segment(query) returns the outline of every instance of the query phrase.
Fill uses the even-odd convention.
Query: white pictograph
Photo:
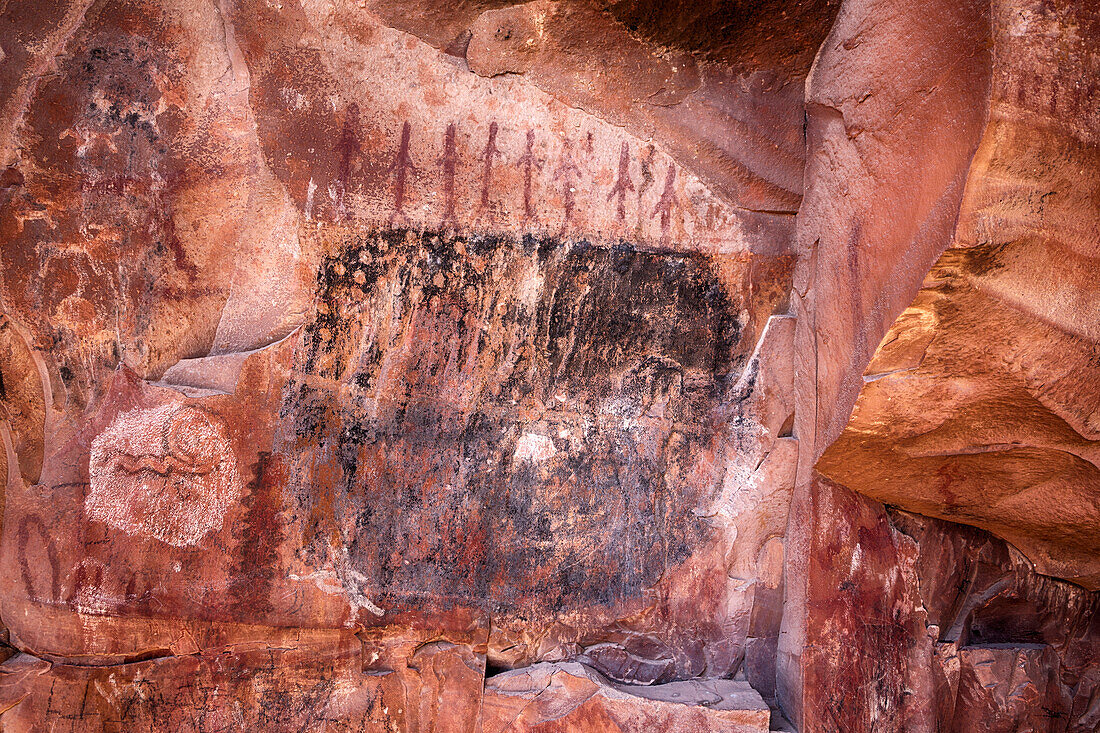
[[[150,537],[178,547],[194,545],[211,531],[220,528],[229,507],[240,499],[243,488],[226,427],[218,417],[198,408],[177,404],[145,409],[137,409],[121,414],[93,440],[90,461],[91,488],[84,504],[87,517],[132,535]]]

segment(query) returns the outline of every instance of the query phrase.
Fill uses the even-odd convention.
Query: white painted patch
[[[290,580],[311,582],[325,594],[343,596],[347,598],[351,607],[353,620],[360,608],[365,609],[377,617],[385,616],[385,611],[371,600],[366,594],[364,589],[368,584],[366,577],[348,567],[346,549],[338,570],[316,570],[304,576],[289,574]]]
[[[857,543],[853,550],[850,562],[850,573],[854,574],[859,571],[861,566],[863,553],[861,545]]]
[[[91,487],[84,506],[88,518],[135,536],[152,538],[179,547],[194,545],[210,532],[221,527],[227,510],[240,499],[243,487],[226,427],[219,418],[203,410],[180,404],[170,404],[148,409],[137,409],[119,415],[92,443],[90,463]]]
[[[541,462],[553,457],[557,451],[551,438],[543,435],[532,433],[525,433],[518,439],[513,457],[514,462],[530,461],[535,462]]]

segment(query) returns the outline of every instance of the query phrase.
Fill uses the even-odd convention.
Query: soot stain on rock
[[[735,352],[743,324],[704,255],[639,251],[625,242],[610,247],[547,237],[503,238],[391,229],[354,235],[319,265],[315,314],[306,328],[282,411],[294,424],[293,448],[301,466],[332,457],[341,467],[333,508],[355,576],[389,609],[460,603],[497,609],[553,611],[636,598],[703,541],[708,530],[696,511],[714,496],[721,476],[696,463],[714,439],[715,423],[744,357]],[[303,480],[295,490],[300,505],[312,506],[315,488]],[[322,557],[326,540],[318,536],[309,555]]]

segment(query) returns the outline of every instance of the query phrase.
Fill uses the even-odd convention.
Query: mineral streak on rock
[[[1100,5],[1066,0],[163,0],[0,2],[0,721],[6,731],[707,731],[1093,733],[1100,731],[1100,278]]]

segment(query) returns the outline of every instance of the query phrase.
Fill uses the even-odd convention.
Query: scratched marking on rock
[[[20,566],[27,597],[37,600],[55,601],[59,598],[60,578],[60,567],[57,548],[54,537],[40,517],[29,514],[21,520],[17,536],[20,550]],[[49,595],[36,588],[35,574],[32,570],[28,555],[33,548],[38,548],[40,557],[44,557],[50,571]],[[32,528],[36,536],[32,545]]]
[[[227,509],[240,499],[243,488],[226,427],[216,416],[194,407],[172,404],[148,409],[136,409],[119,415],[92,443],[90,462],[91,486],[83,508],[89,518],[132,535],[153,538],[178,547],[194,545],[209,533],[221,527]]]

